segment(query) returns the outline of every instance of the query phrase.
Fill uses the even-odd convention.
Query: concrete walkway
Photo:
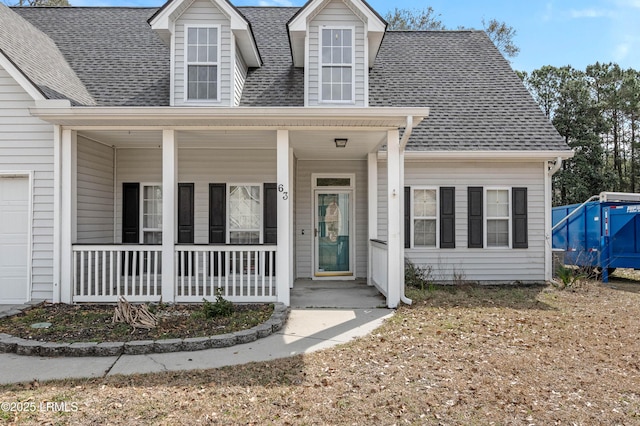
[[[216,368],[253,362],[267,361],[328,348],[368,334],[381,325],[384,320],[392,315],[394,311],[379,307],[385,302],[375,290],[360,283],[340,283],[346,287],[336,288],[336,282],[311,282],[296,284],[297,290],[292,292],[292,309],[284,328],[270,336],[250,343],[224,348],[187,352],[140,355],[124,355],[109,357],[48,358],[10,354],[0,354],[0,384],[71,378],[93,378],[113,375]],[[330,308],[300,309],[300,306],[334,306]],[[8,305],[0,305],[0,309],[9,310]]]

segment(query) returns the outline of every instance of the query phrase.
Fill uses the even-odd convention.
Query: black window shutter
[[[209,186],[209,244],[226,244],[226,184],[222,183],[211,183]]]
[[[455,187],[440,187],[440,248],[455,248]]]
[[[190,244],[194,243],[194,183],[178,183],[178,244]]]
[[[411,226],[411,187],[405,187],[404,190],[404,248],[410,248],[412,227]]]
[[[122,232],[122,243],[134,243],[136,244],[140,242],[139,226],[140,204],[140,187],[139,183],[123,183]]]
[[[483,248],[483,187],[468,187],[468,248]]]
[[[263,233],[264,231],[263,240],[264,244],[277,244],[277,187],[276,183],[265,183],[264,186],[263,221]]]
[[[513,244],[513,248],[528,248],[528,237],[527,188],[512,188],[512,204]]]

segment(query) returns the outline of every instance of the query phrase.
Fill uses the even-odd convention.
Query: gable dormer
[[[248,67],[261,67],[261,60],[250,25],[243,15],[226,0],[170,0],[149,19],[149,24],[170,47],[171,55],[171,98],[170,102],[172,106],[219,106],[226,107],[238,105]]]
[[[305,106],[368,106],[368,70],[372,67],[386,29],[386,23],[366,2],[359,0],[311,0],[292,17],[288,24],[293,62],[295,67],[305,67]]]

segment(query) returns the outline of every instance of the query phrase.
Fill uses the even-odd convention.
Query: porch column
[[[290,303],[290,266],[291,248],[290,244],[291,200],[292,196],[290,184],[290,161],[289,130],[277,130],[277,186],[278,190],[277,199],[277,244],[276,265],[277,297],[278,301],[283,303],[288,306]]]
[[[175,138],[175,130],[163,130],[162,137],[162,224],[162,289],[161,291],[162,301],[171,303],[175,301],[175,268],[174,259],[176,235],[176,210],[177,162],[178,158],[177,151],[177,146]]]
[[[77,209],[76,198],[76,166],[77,144],[77,133],[71,130],[63,129],[60,144],[60,181],[54,184],[60,185],[60,274],[59,287],[53,289],[59,291],[59,301],[63,303],[73,303],[73,257],[72,246],[75,242],[77,234],[76,223],[76,213]]]
[[[378,174],[377,153],[369,153],[368,157],[368,236],[369,240],[377,239],[378,235],[378,222],[377,218],[378,198],[377,194],[378,188],[377,182]],[[369,253],[368,257],[367,278],[367,284],[371,286],[373,284],[371,280],[372,272],[371,246],[370,241],[367,242]]]
[[[401,195],[403,191],[401,184],[400,171],[401,173],[400,162],[399,130],[388,130],[387,141],[387,170],[388,230],[387,252],[388,260],[388,273],[387,280],[388,284],[387,297],[387,307],[394,308],[398,306],[400,299],[400,284],[403,273],[402,265],[399,261],[399,254],[401,250],[401,228],[402,214]]]

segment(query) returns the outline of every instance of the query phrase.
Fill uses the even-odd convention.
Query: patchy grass
[[[570,291],[547,287],[485,288],[471,287],[444,288],[434,287],[410,293],[415,305],[400,308],[395,316],[369,336],[335,348],[292,358],[211,370],[27,384],[0,387],[3,401],[50,401],[57,397],[78,404],[78,411],[62,414],[49,412],[19,413],[0,422],[20,424],[331,424],[499,424],[640,424],[640,283],[618,279],[607,286],[592,281]]]
[[[273,304],[252,304],[234,305],[232,315],[225,317],[207,317],[202,304],[174,305],[150,305],[150,309],[158,318],[158,326],[152,329],[133,329],[129,324],[112,322],[115,305],[80,304],[73,305],[44,303],[31,308],[16,316],[0,319],[0,333],[6,333],[28,339],[57,342],[101,342],[198,337],[202,337],[233,332],[250,328],[260,324],[269,319],[273,310]],[[47,321],[52,324],[49,328],[34,329],[30,325]]]

